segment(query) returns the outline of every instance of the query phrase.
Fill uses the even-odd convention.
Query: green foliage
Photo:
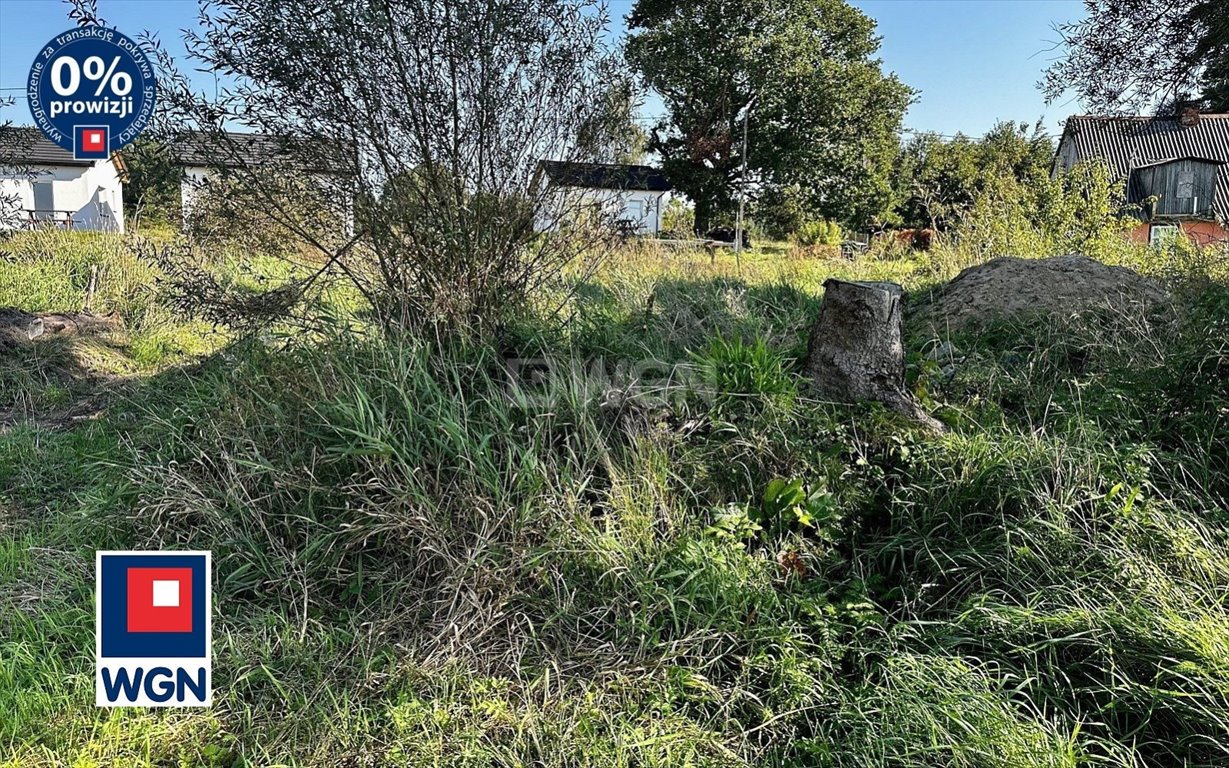
[[[10,234],[0,240],[0,308],[12,307],[28,313],[74,313],[83,311],[112,316],[115,325],[97,333],[64,337],[47,334],[31,344],[0,345],[0,411],[32,416],[79,408],[103,382],[122,382],[126,378],[194,360],[230,341],[230,331],[173,312],[157,252],[180,242],[180,234],[163,231],[126,235],[41,229]],[[202,268],[220,284],[255,295],[267,289],[271,278],[285,278],[285,264],[247,251],[215,250]],[[92,405],[74,417],[87,416],[96,409]]]
[[[807,223],[815,219],[808,206],[801,189],[797,184],[782,187],[774,186],[761,190],[752,203],[750,211],[754,226],[759,227],[761,235],[780,240],[785,240]]]
[[[627,58],[649,87],[661,95],[670,114],[653,133],[649,148],[661,155],[663,168],[677,187],[696,203],[696,227],[705,232],[723,215],[732,213],[743,160],[743,112],[750,109],[746,163],[763,191],[793,186],[808,214],[860,225],[884,209],[890,197],[887,178],[898,127],[912,92],[893,76],[884,74],[875,54],[879,46],[872,19],[841,0],[752,0],[736,3],[714,3],[703,0],[637,0],[628,18]]]
[[[583,149],[585,155],[604,162],[638,164],[643,162],[648,137],[646,131],[636,120],[637,101],[630,79],[622,76],[614,79],[601,93],[595,95],[598,110],[580,125],[576,141]]]
[[[1147,7],[1104,0],[1088,0],[1084,17],[1058,26],[1064,53],[1048,67],[1043,84],[1047,98],[1052,101],[1073,90],[1091,113],[1143,112],[1158,109],[1176,113],[1186,106],[1219,113],[1229,109],[1229,7],[1219,0],[1162,0]]]
[[[1036,223],[1050,238],[1056,253],[1078,252],[1096,259],[1111,261],[1124,250],[1126,231],[1139,223],[1131,216],[1135,211],[1125,203],[1120,182],[1103,163],[1087,161],[1045,184],[1039,185],[1039,208]]]
[[[717,409],[739,408],[740,401],[753,404],[779,402],[786,402],[796,394],[797,384],[795,378],[788,370],[785,358],[777,351],[769,348],[761,338],[748,344],[740,339],[729,340],[719,337],[712,341],[704,352],[693,357],[700,366],[703,378],[711,387]]]
[[[693,206],[686,203],[679,197],[672,197],[662,213],[661,230],[670,236],[685,239],[694,237],[696,233],[695,210]]]
[[[770,539],[779,539],[786,534],[823,529],[835,522],[835,507],[833,495],[823,488],[805,489],[801,479],[787,481],[778,478],[771,481],[766,487],[759,506],[752,511],[751,518],[765,533]]]
[[[171,153],[165,144],[145,138],[139,137],[123,149],[122,157],[128,176],[123,186],[125,213],[127,218],[149,223],[178,225],[181,219],[181,183],[183,176],[183,169],[174,163]]]
[[[1002,255],[1042,256],[1077,253],[1111,263],[1121,263],[1139,249],[1126,238],[1127,231],[1139,224],[1122,197],[1123,190],[1103,163],[1083,163],[1056,177],[1037,175],[1023,181],[1010,177],[1001,177],[986,185],[962,217],[949,238],[942,241],[931,257],[943,266],[944,274]]]
[[[1140,272],[1176,285],[1195,284],[1203,288],[1212,283],[1229,283],[1229,249],[1219,244],[1199,245],[1188,237],[1179,235],[1167,238],[1160,244],[1126,249],[1117,262]]]
[[[79,233],[53,229],[40,229],[16,234],[0,240],[0,307],[16,307],[30,312],[49,311],[79,311],[85,307],[92,279],[94,288],[92,310],[101,314],[116,312],[129,319],[139,318],[151,305],[156,295],[155,279],[158,273],[155,267],[132,254],[121,236],[101,233]]]

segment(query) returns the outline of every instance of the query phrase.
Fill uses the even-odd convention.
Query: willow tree
[[[195,91],[169,55],[161,54],[159,129],[173,151],[190,151],[210,165],[234,220],[231,228],[282,232],[315,252],[313,276],[281,294],[294,299],[326,273],[350,280],[389,324],[427,323],[482,331],[504,320],[534,289],[590,244],[572,233],[535,231],[549,207],[552,219],[562,219],[560,200],[532,182],[540,159],[582,160],[601,155],[621,126],[611,124],[610,93],[619,93],[625,79],[607,45],[609,19],[597,0],[213,0],[202,4],[199,32],[190,33],[186,43],[194,65],[218,76],[217,95]],[[305,213],[344,200],[351,226]],[[236,130],[259,134],[259,139],[234,134]]]

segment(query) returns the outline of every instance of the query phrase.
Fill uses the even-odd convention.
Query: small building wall
[[[329,203],[329,210],[339,217],[343,232],[348,237],[354,235],[354,196],[353,185],[339,183],[340,176],[323,174],[308,174],[305,178],[313,180],[337,194]],[[201,166],[182,166],[181,197],[182,227],[188,228],[192,208],[201,197],[210,193],[207,187],[209,180],[217,176],[212,169]]]
[[[656,234],[660,232],[662,217],[670,198],[670,193],[644,190],[612,190],[571,187],[555,187],[554,210],[541,211],[535,224],[537,231],[554,231],[567,222],[562,219],[588,206],[602,210],[605,216],[615,221],[624,220],[632,222],[637,234]]]
[[[662,215],[667,199],[668,193],[651,191],[633,190],[622,193],[622,209],[617,217],[635,222],[637,234],[655,234],[660,232]]]
[[[1069,139],[1068,135],[1065,132],[1063,137],[1060,141],[1056,154],[1055,162],[1052,171],[1052,175],[1056,175],[1061,172],[1069,171],[1078,161],[1078,154],[1074,142]]]
[[[1142,204],[1152,217],[1187,216],[1207,217],[1211,215],[1215,191],[1216,176],[1219,169],[1219,163],[1188,158],[1150,165],[1133,170],[1128,181],[1128,202]]]
[[[36,206],[36,184],[50,184],[51,210],[70,212],[74,229],[119,232],[124,232],[122,184],[115,166],[108,160],[101,160],[89,166],[30,166],[28,174],[7,173],[0,176],[0,199],[14,199],[21,214],[19,221],[0,221],[0,229],[24,225],[29,211],[46,209],[45,205]]]
[[[207,167],[189,166],[183,168],[183,175],[181,179],[181,207],[184,223],[186,227],[191,208],[197,197],[201,194],[209,175]]]

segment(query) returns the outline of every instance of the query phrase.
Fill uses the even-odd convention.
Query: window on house
[[[1178,236],[1180,229],[1178,225],[1174,224],[1151,224],[1149,231],[1149,245],[1154,246],[1158,246],[1163,244],[1167,241]]]
[[[624,216],[634,221],[638,221],[644,216],[643,205],[643,201],[636,199],[626,201]]]

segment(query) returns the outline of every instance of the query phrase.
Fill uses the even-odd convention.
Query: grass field
[[[0,411],[29,416],[0,429],[0,766],[978,766],[1219,766],[1229,761],[1229,287],[1216,269],[1175,268],[1136,251],[1137,265],[1173,279],[1181,310],[1163,318],[1103,315],[1001,324],[976,336],[949,338],[964,359],[953,374],[923,355],[932,341],[911,328],[909,381],[951,431],[935,438],[875,407],[826,404],[810,394],[798,364],[828,276],[892,279],[917,293],[963,265],[940,254],[925,260],[831,262],[761,248],[739,269],[730,258],[630,248],[578,289],[559,323],[531,316],[488,345],[455,345],[351,330],[305,336],[276,330],[245,340],[176,317],[161,301],[155,272],[114,237],[40,234],[0,243],[0,304],[33,311],[80,309],[92,264],[101,267],[95,309],[121,313],[129,330],[112,338],[36,344],[22,358],[0,350]],[[93,551],[148,548],[213,550],[215,707],[208,711],[93,708]],[[106,413],[69,427],[38,421],[112,381]],[[549,374],[532,388],[509,383],[507,360],[532,360]],[[236,281],[255,279],[222,260]]]

